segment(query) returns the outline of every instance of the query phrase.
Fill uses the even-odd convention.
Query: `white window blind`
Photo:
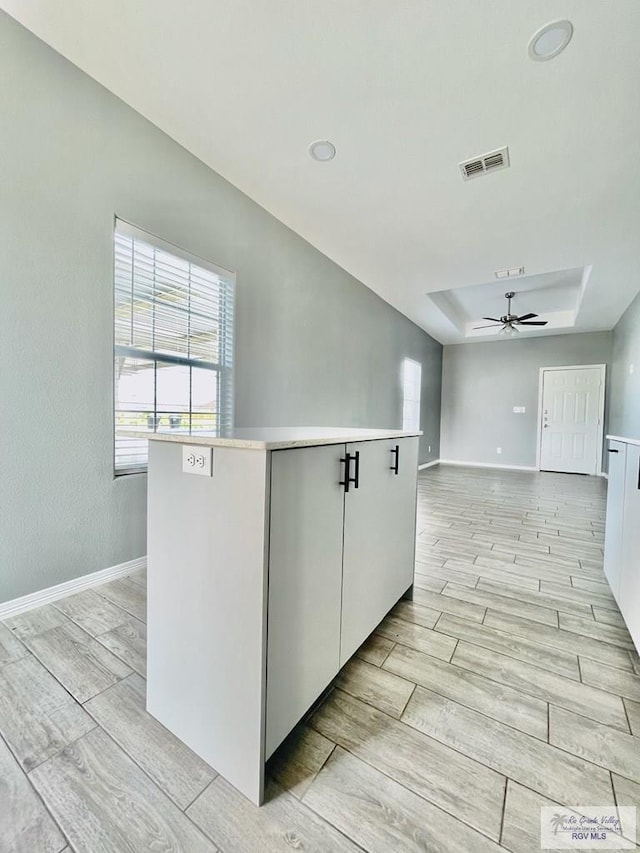
[[[420,426],[421,384],[421,364],[411,359],[405,358],[403,364],[402,378],[403,390],[403,430],[418,430]]]
[[[114,240],[115,280],[115,472],[122,473],[144,470],[147,462],[147,441],[122,434],[125,429],[193,433],[199,431],[218,433],[231,427],[233,418],[233,393],[232,382],[234,275],[117,220]]]

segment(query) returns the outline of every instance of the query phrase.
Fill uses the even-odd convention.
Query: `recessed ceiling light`
[[[547,24],[537,31],[530,40],[528,47],[529,56],[536,61],[546,61],[551,59],[558,55],[569,43],[572,37],[573,31],[573,26],[569,20],[559,20]]]
[[[332,160],[335,156],[336,152],[335,146],[330,141],[324,140],[319,140],[312,143],[309,147],[309,153],[312,158],[318,161],[324,162]]]

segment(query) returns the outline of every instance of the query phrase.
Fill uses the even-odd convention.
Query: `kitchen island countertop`
[[[368,429],[332,427],[251,427],[234,429],[219,435],[212,432],[184,432],[177,430],[156,431],[126,429],[118,430],[118,434],[157,441],[164,441],[205,446],[235,447],[244,449],[271,450],[299,447],[346,443],[373,440],[418,436],[423,433],[418,430]]]

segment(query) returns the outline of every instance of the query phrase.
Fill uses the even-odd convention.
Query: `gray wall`
[[[640,439],[640,295],[638,295],[624,314],[614,329],[613,340],[613,353],[611,379],[611,396],[609,430],[611,434],[637,439]]]
[[[0,602],[145,554],[145,476],[112,478],[112,235],[114,214],[237,273],[236,420],[238,425],[334,425],[395,428],[401,424],[400,362],[407,356],[423,363],[422,461],[439,456],[441,346],[153,126],[6,16],[0,13],[2,153],[0,160],[0,309],[2,438],[0,453]]]
[[[610,364],[613,332],[594,332],[482,343],[453,345],[444,347],[441,437],[441,458],[447,460],[534,467],[536,463],[537,420],[540,367],[586,364]],[[513,406],[526,406],[526,414],[513,414]],[[496,447],[502,447],[502,455],[496,453]]]

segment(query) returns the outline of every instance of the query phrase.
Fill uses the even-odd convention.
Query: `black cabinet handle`
[[[610,453],[619,453],[619,450],[617,449],[609,448],[608,451]]]
[[[353,478],[349,478],[352,483],[357,490],[359,487],[359,451],[356,451],[353,457],[349,457],[355,459],[355,475]]]
[[[340,459],[340,463],[344,463],[345,467],[344,476],[344,480],[340,480],[339,484],[344,486],[345,493],[349,493],[349,485],[351,481],[350,476],[350,463],[352,456],[347,452],[345,457]]]
[[[397,476],[399,473],[399,449],[400,449],[397,443],[394,449],[393,447],[390,452],[395,455],[395,460],[394,465],[390,466],[390,470],[392,470]]]
[[[638,490],[640,490],[640,463],[639,461],[638,479]]]

